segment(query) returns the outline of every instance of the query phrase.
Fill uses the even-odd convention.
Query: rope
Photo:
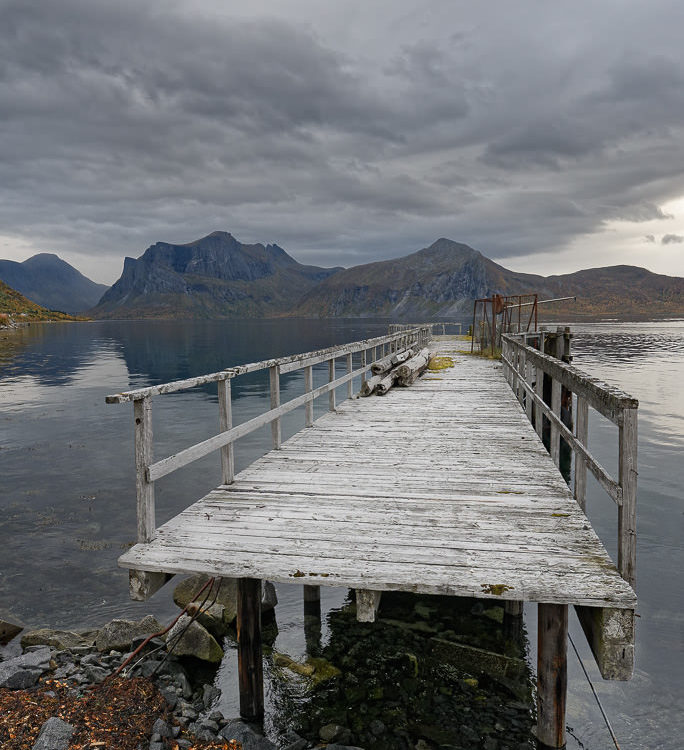
[[[611,725],[597,693],[586,669],[580,657],[580,655],[570,634],[568,632],[568,637],[575,653],[597,703],[604,720],[615,746],[616,750],[620,750],[619,744]]]

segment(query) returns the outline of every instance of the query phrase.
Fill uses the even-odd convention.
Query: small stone
[[[26,689],[34,685],[42,673],[49,669],[51,656],[49,648],[41,646],[26,653],[12,658],[0,663],[0,688],[17,689]]]
[[[258,743],[261,738],[246,724],[240,720],[232,720],[219,732],[219,736],[226,740],[234,739],[242,744],[242,750],[258,750]]]
[[[159,690],[172,711],[176,707],[178,700],[176,693],[174,689],[170,687],[166,687]]]
[[[219,711],[212,711],[214,712],[210,713],[208,718],[212,721],[219,723],[225,723],[225,720],[223,714]]]
[[[93,684],[98,684],[102,682],[108,676],[109,672],[101,667],[90,665],[86,665],[84,672],[86,677],[87,681]]]
[[[204,707],[207,709],[211,708],[212,704],[216,702],[221,696],[221,691],[213,685],[205,684],[203,687],[202,702]]]
[[[386,728],[383,722],[377,719],[375,719],[370,722],[369,727],[369,731],[376,736],[380,736],[386,732]]]
[[[167,723],[161,719],[157,719],[154,723],[152,728],[152,732],[157,734],[163,738],[169,738],[173,737],[172,727]]]
[[[201,723],[201,728],[207,729],[211,731],[215,734],[219,731],[220,728],[218,723],[213,721],[209,719],[204,719]]]
[[[33,746],[33,750],[67,750],[72,735],[74,731],[74,727],[57,717],[52,717],[45,721]]]
[[[186,750],[186,749],[191,747],[194,743],[189,740],[185,739],[179,739],[175,741],[177,745],[181,750]]]
[[[150,742],[149,746],[149,750],[164,750],[164,746],[163,742]]]
[[[303,738],[299,737],[283,747],[283,750],[305,750],[308,746],[308,742]]]

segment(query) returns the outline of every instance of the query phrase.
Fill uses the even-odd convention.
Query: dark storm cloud
[[[591,18],[583,20],[573,4],[501,6],[497,12],[463,3],[436,2],[431,14],[413,0],[399,0],[357,19],[369,35],[342,37],[334,23],[309,23],[310,15],[344,11],[292,0],[278,19],[278,6],[256,0],[240,18],[227,16],[221,3],[54,0],[0,1],[0,234],[23,238],[41,249],[120,259],[157,240],[186,241],[215,229],[227,229],[245,241],[277,241],[301,260],[344,265],[409,252],[443,235],[467,242],[496,257],[553,250],[612,221],[668,220],[659,205],[682,192],[684,84],[678,31],[683,12],[676,3],[582,5]],[[616,8],[622,9],[619,36],[614,23]]]

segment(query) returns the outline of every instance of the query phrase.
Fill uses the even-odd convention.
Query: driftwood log
[[[362,383],[361,390],[361,396],[366,397],[372,395],[379,382],[381,381],[383,376],[381,375],[375,375],[370,378]]]
[[[392,370],[384,376],[376,386],[375,391],[376,395],[384,395],[391,389],[395,382],[396,378],[396,371]]]
[[[406,361],[413,356],[414,352],[411,348],[399,352],[390,354],[375,362],[371,366],[371,372],[374,374],[382,374],[390,370],[397,365]]]
[[[416,355],[398,366],[395,371],[396,375],[397,384],[401,386],[410,386],[427,367],[430,355],[429,349],[424,348]]]

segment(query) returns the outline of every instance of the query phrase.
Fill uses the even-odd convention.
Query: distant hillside
[[[93,307],[109,287],[93,282],[56,255],[42,252],[20,263],[7,260],[0,260],[0,279],[17,291],[42,306],[55,310],[59,310],[69,313],[78,313]]]
[[[577,302],[544,307],[544,318],[572,315],[639,315],[660,316],[684,314],[684,279],[651,273],[645,269],[631,266],[616,266],[548,277],[513,272],[490,260],[469,246],[442,238],[427,248],[400,258],[353,267],[328,278],[304,295],[291,314],[299,316],[340,317],[372,316],[410,318],[449,317],[472,312],[473,300],[496,293],[509,294],[537,292],[540,299],[577,295]]]
[[[33,302],[0,280],[0,325],[7,325],[8,317],[16,322],[67,320],[76,320],[73,316],[60,312],[49,310]]]
[[[467,245],[441,238],[429,247],[404,257],[352,267],[324,281],[303,297],[293,314],[305,316],[420,317],[460,315],[471,310],[473,299],[490,296],[494,293],[518,293],[521,289],[538,288],[541,277],[509,271]]]
[[[126,258],[122,275],[90,312],[96,318],[184,318],[269,317],[287,312],[300,297],[318,283],[340,270],[299,264],[278,245],[242,244],[227,232],[214,232],[204,238],[182,245],[159,242],[148,248],[139,259]]]

